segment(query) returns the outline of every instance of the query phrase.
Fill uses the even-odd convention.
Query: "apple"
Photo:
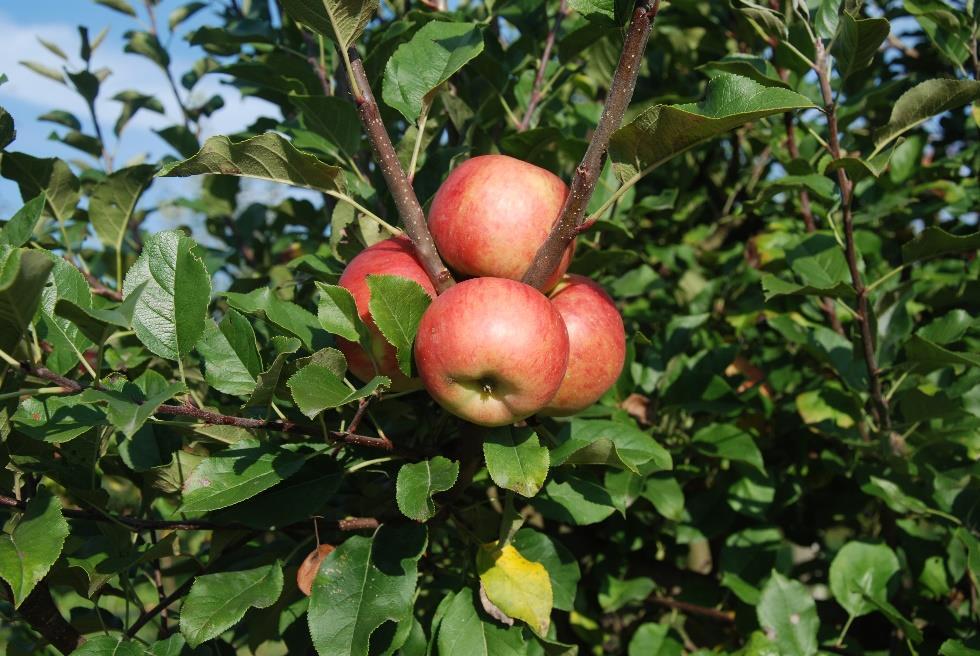
[[[395,348],[389,344],[375,324],[370,314],[369,305],[371,295],[367,282],[367,275],[392,275],[410,279],[421,285],[430,296],[436,298],[435,288],[419,261],[410,240],[404,236],[398,236],[380,242],[366,249],[351,259],[337,283],[352,293],[359,316],[368,328],[370,335],[370,355],[357,343],[338,337],[336,343],[347,359],[349,369],[358,379],[367,382],[377,374],[388,376],[392,380],[391,390],[403,391],[420,388],[419,379],[406,377],[398,368]]]
[[[558,217],[568,192],[566,184],[551,172],[526,162],[502,154],[474,157],[454,168],[435,194],[430,207],[428,224],[438,250],[449,267],[466,276],[483,276],[521,280]],[[544,287],[545,292],[555,285],[568,267],[574,248],[574,241],[567,249],[557,269]]]
[[[296,578],[298,588],[307,596],[311,596],[312,585],[318,571],[321,563],[330,553],[334,551],[334,546],[327,544],[321,544],[316,549],[309,553],[300,566],[297,572]]]
[[[624,366],[626,347],[624,323],[612,299],[598,284],[583,276],[571,274],[563,279],[551,294],[551,304],[561,316],[567,328],[569,339],[569,362],[561,385],[557,393],[541,413],[558,416],[574,414],[592,405],[616,382]]]
[[[520,282],[499,278],[483,277],[463,281],[439,295],[422,316],[415,344],[416,361],[423,384],[435,400],[448,411],[472,423],[490,427],[510,424],[534,414],[546,405],[559,389],[567,366],[569,345],[566,328],[558,312],[541,292]]]

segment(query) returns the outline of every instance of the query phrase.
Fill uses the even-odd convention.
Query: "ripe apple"
[[[306,596],[310,596],[313,582],[319,569],[321,563],[330,553],[334,551],[334,546],[327,544],[320,544],[318,548],[310,552],[300,566],[297,572],[297,586]]]
[[[471,158],[455,168],[441,185],[434,197],[429,211],[428,224],[439,252],[451,268],[464,275],[496,277],[520,280],[548,235],[563,206],[568,190],[563,181],[549,171],[523,161],[503,155],[489,155]],[[566,251],[557,270],[544,287],[545,291],[554,286],[568,267],[574,248],[574,241]]]
[[[392,275],[410,279],[421,285],[430,296],[435,298],[437,292],[418,260],[410,240],[402,235],[378,243],[366,249],[351,259],[340,278],[338,284],[350,291],[354,299],[358,314],[370,332],[370,356],[359,344],[337,337],[338,347],[346,357],[350,371],[359,379],[366,382],[377,374],[389,377],[392,382],[391,389],[398,392],[420,387],[418,379],[406,377],[398,368],[395,348],[387,342],[375,324],[369,311],[370,291],[367,282],[367,275]]]
[[[570,274],[561,281],[551,296],[551,303],[564,320],[569,336],[569,360],[567,369],[558,392],[541,413],[556,416],[574,414],[592,405],[616,382],[624,366],[626,346],[623,320],[609,295],[597,284],[586,277]]]
[[[516,422],[537,412],[549,402],[560,386],[568,360],[568,335],[563,321],[546,297],[534,288],[513,280],[485,277],[461,282],[440,295],[429,307],[421,319],[415,346],[416,362],[425,387],[437,402],[450,412],[473,423],[485,426],[500,426]]]

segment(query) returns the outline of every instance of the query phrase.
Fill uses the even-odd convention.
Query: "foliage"
[[[166,113],[161,101],[135,89],[118,94],[119,115],[102,116],[101,38],[80,27],[78,44],[42,42],[55,60],[25,62],[43,90],[57,83],[77,92],[78,104],[36,117],[0,113],[0,175],[16,184],[22,206],[0,225],[0,650],[5,653],[152,654],[659,654],[980,654],[980,404],[978,214],[980,203],[980,3],[948,0],[665,1],[645,52],[630,51],[637,19],[628,3],[599,0],[378,3],[367,0],[214,0],[181,4],[95,0],[132,24],[124,51],[151,61],[173,91],[180,112],[159,135],[170,152],[159,161],[116,162],[111,155],[137,113]],[[502,151],[573,179],[604,105],[630,101],[611,81],[625,41],[640,74],[624,123],[615,129],[571,268],[600,282],[614,296],[628,326],[628,360],[618,383],[594,406],[570,419],[532,418],[525,425],[488,431],[465,424],[438,408],[424,391],[389,393],[390,379],[354,380],[335,340],[369,340],[350,293],[334,284],[350,257],[399,230],[403,199],[374,155],[383,126],[423,208],[451,167],[470,156]],[[370,280],[372,313],[404,373],[413,372],[412,344],[429,299],[414,282],[381,275]],[[201,96],[197,84],[215,74],[270,109],[243,132],[204,137],[222,98]],[[71,161],[19,153],[16,132],[35,119],[56,125],[52,137],[79,152]],[[308,600],[294,584],[296,568],[320,540],[338,546],[321,564]],[[184,38],[200,55],[189,71],[176,70],[167,45]],[[180,230],[148,231],[162,216],[177,217]],[[366,78],[378,100],[379,122],[360,85]]]

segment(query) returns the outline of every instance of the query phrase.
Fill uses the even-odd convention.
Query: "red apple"
[[[329,544],[320,544],[318,548],[310,552],[297,571],[297,586],[306,596],[310,596],[313,582],[318,572],[321,563],[335,548]]]
[[[558,286],[551,296],[551,303],[564,320],[569,336],[569,363],[559,390],[541,413],[560,416],[577,413],[593,404],[616,382],[623,368],[626,350],[625,331],[623,321],[611,298],[600,286],[586,277],[570,274]]]
[[[436,246],[449,267],[464,275],[496,277],[520,280],[552,228],[569,190],[562,180],[547,170],[517,159],[500,155],[488,155],[469,159],[454,169],[439,188],[431,204],[428,221]],[[554,274],[543,288],[547,290],[554,286],[568,267],[574,247],[574,242],[568,248]]]
[[[362,251],[350,261],[340,278],[338,284],[350,291],[354,299],[358,313],[370,332],[370,356],[359,344],[337,337],[338,346],[346,357],[350,371],[359,379],[366,382],[377,374],[389,377],[392,382],[391,389],[398,392],[420,387],[419,379],[406,377],[398,368],[395,348],[387,342],[375,324],[369,311],[370,291],[366,279],[368,275],[391,275],[410,279],[421,285],[431,297],[436,298],[435,288],[418,260],[411,242],[407,237],[399,236],[382,241]]]
[[[568,335],[562,319],[545,296],[535,289],[522,283],[506,279],[483,277],[461,282],[439,296],[426,311],[421,320],[415,346],[416,362],[425,387],[437,402],[450,412],[473,423],[485,426],[500,426],[512,423],[534,414],[547,404],[558,390],[565,372],[568,358]]]

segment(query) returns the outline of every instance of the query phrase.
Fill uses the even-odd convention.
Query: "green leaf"
[[[334,39],[341,50],[346,50],[354,44],[378,10],[378,0],[283,0],[283,5],[287,13],[296,20],[322,35]]]
[[[213,454],[201,462],[188,477],[183,488],[183,502],[181,508],[182,512],[200,512],[217,510],[239,503],[256,495],[298,472],[305,460],[303,455],[272,444],[264,444],[253,438],[246,438],[223,450]]]
[[[32,61],[22,61],[17,62],[36,73],[62,84],[66,84],[64,75],[57,69],[52,68],[38,62]]]
[[[372,538],[354,536],[345,540],[322,563],[313,584],[307,618],[314,647],[320,656],[367,656],[372,634],[385,622],[411,623],[418,572],[418,561],[425,549],[427,541],[426,529],[418,525],[389,526],[383,524]]]
[[[785,578],[778,572],[773,570],[771,577],[763,588],[756,612],[761,627],[782,652],[809,656],[817,653],[818,649],[817,635],[820,623],[814,600],[806,588],[797,581]]]
[[[913,362],[937,368],[954,365],[963,365],[975,367],[980,367],[980,356],[967,352],[955,352],[942,347],[918,335],[912,335],[904,346],[906,357]]]
[[[219,324],[208,319],[203,335],[195,348],[205,360],[205,379],[209,385],[226,394],[244,396],[251,394],[255,387],[256,379],[262,370],[262,362],[258,350],[254,331],[249,321],[233,309],[229,309]]]
[[[34,439],[56,444],[67,442],[88,432],[91,428],[105,423],[105,415],[81,398],[80,394],[64,396],[29,397],[22,400],[11,419],[18,432]]]
[[[556,437],[557,444],[551,451],[551,463],[553,467],[565,464],[576,465],[611,465],[639,474],[672,469],[671,455],[648,434],[627,423],[605,420],[595,420],[573,419],[565,425]]]
[[[143,251],[135,263],[126,274],[123,287],[124,298],[128,297],[138,286],[146,285],[139,297],[132,318],[132,326],[138,338],[151,352],[165,359],[178,360],[189,354],[205,331],[205,321],[211,293],[210,277],[202,259],[195,253],[196,243],[179,231],[169,231],[156,234],[146,240]]]
[[[125,235],[139,199],[152,180],[155,165],[139,165],[117,170],[96,184],[91,194],[89,205],[89,215],[94,229],[102,244],[117,251],[121,249]]]
[[[29,201],[6,222],[0,226],[0,243],[5,243],[14,247],[21,247],[29,241],[44,209],[45,199],[42,194]]]
[[[550,577],[553,594],[553,607],[559,610],[569,611],[573,610],[576,594],[581,576],[580,568],[574,556],[560,543],[544,533],[528,528],[523,528],[514,535],[512,544],[528,560],[541,563],[546,569]]]
[[[478,24],[440,21],[430,21],[415,33],[409,41],[400,45],[388,61],[384,73],[382,96],[387,105],[399,111],[411,125],[417,122],[425,104],[430,101],[430,94],[483,51],[484,46],[482,29]]]
[[[540,494],[534,498],[533,505],[546,517],[559,521],[581,526],[597,523],[609,517],[616,509],[609,494],[603,487],[592,481],[582,477],[564,473],[551,479]]]
[[[412,376],[412,351],[420,320],[432,300],[424,288],[415,281],[390,275],[369,275],[366,282],[370,291],[369,311],[376,325],[388,342],[395,346],[399,368],[406,376]]]
[[[639,626],[633,636],[628,646],[628,656],[680,656],[683,652],[683,645],[669,636],[670,625],[648,622]]]
[[[112,635],[99,635],[86,639],[85,643],[72,652],[73,656],[145,656],[145,652],[139,643],[127,640],[121,637]],[[121,0],[97,0],[101,3],[116,2]]]
[[[288,379],[287,384],[298,407],[304,415],[312,419],[325,409],[335,408],[372,395],[379,389],[390,385],[390,379],[384,376],[376,376],[362,388],[353,390],[348,386],[343,377],[339,376],[328,367],[317,364],[310,364],[300,369]]]
[[[4,150],[8,146],[16,139],[16,133],[15,124],[13,118],[4,108],[0,107],[0,150]]]
[[[109,389],[88,389],[81,393],[81,401],[95,403],[101,402],[106,404],[105,413],[110,423],[128,438],[132,438],[161,405],[186,389],[179,383],[169,383],[160,375],[152,371],[147,371],[133,383],[126,383],[117,390]]]
[[[319,327],[317,320],[310,312],[296,304],[280,298],[274,290],[268,287],[262,287],[247,294],[226,291],[223,295],[230,305],[239,311],[251,314],[262,313],[268,320],[299,338],[305,347],[312,350],[314,342],[314,336]]]
[[[871,65],[881,43],[887,38],[891,28],[887,19],[878,18],[857,19],[847,12],[843,12],[840,16],[833,44],[832,54],[835,59],[840,76],[845,79]]]
[[[317,316],[319,323],[326,331],[354,342],[360,341],[361,335],[366,333],[358,314],[354,299],[350,292],[343,287],[316,282],[316,286],[320,293]]]
[[[23,249],[11,249],[0,246],[0,348],[9,354],[17,346],[30,324],[41,301],[43,288],[54,265],[52,258],[42,251]]]
[[[680,521],[683,517],[685,499],[683,491],[675,477],[666,473],[658,473],[647,478],[644,483],[644,488],[641,495],[652,503],[658,512],[666,518],[675,521]]]
[[[570,0],[569,7],[574,11],[586,17],[597,15],[611,20],[615,19],[615,0]]]
[[[169,14],[168,21],[168,28],[172,31],[178,26],[201,10],[207,7],[207,2],[191,2],[177,7]]]
[[[243,571],[225,572],[197,576],[181,608],[180,619],[180,630],[190,648],[195,648],[201,644],[216,637],[239,622],[249,608],[267,608],[277,601],[283,589],[283,575],[281,563],[277,561],[271,565]]]
[[[170,57],[167,51],[162,45],[155,34],[144,31],[128,31],[124,35],[127,41],[123,51],[141,55],[154,63],[165,72],[168,68],[170,63]]]
[[[299,339],[275,336],[272,341],[277,353],[271,365],[257,376],[255,388],[243,408],[259,407],[267,408],[274,398],[280,382],[280,378],[288,356],[296,352],[302,344]]]
[[[926,228],[910,241],[902,245],[902,255],[905,262],[912,262],[934,256],[975,251],[980,248],[980,232],[967,235],[953,235],[938,227],[931,226]]]
[[[108,536],[101,535],[93,539],[87,539],[79,549],[75,549],[66,559],[69,565],[82,569],[88,578],[87,596],[90,598],[115,576],[145,562],[152,562],[164,557],[173,556],[177,533],[171,533],[153,544],[147,543],[140,546],[133,546],[127,539],[121,543]]]
[[[766,87],[750,79],[736,75],[722,74],[708,82],[705,99],[698,103],[671,106],[657,105],[648,109],[613,134],[609,150],[617,175],[624,181],[652,169],[706,140],[723,134],[753,120],[797,109],[806,109],[814,106],[810,100],[786,89]]]
[[[356,107],[346,100],[335,96],[315,96],[290,94],[289,99],[301,113],[303,126],[319,135],[335,148],[339,154],[348,159],[356,157],[361,141],[361,126]]]
[[[762,283],[768,300],[781,295],[804,295],[819,294],[834,297],[854,295],[850,282],[850,274],[844,252],[830,233],[816,232],[805,237],[794,247],[787,250],[786,259],[794,275],[794,281],[789,281],[770,275],[763,276]]]
[[[967,647],[961,640],[947,639],[940,645],[939,653],[943,656],[980,656],[980,649],[975,649]]]
[[[945,0],[905,0],[902,5],[906,12],[915,17],[922,29],[939,52],[950,62],[961,69],[963,62],[970,56],[970,32],[968,20],[965,15],[955,10]]]
[[[399,469],[396,484],[396,501],[400,511],[407,517],[416,521],[423,522],[434,517],[436,510],[432,495],[451,489],[457,479],[459,471],[459,464],[441,456],[429,460],[405,464]]]
[[[785,295],[822,296],[833,298],[846,298],[853,297],[854,293],[853,287],[849,284],[844,282],[838,283],[831,287],[824,288],[790,282],[771,274],[763,274],[761,281],[766,301]]]
[[[482,618],[478,611],[477,595],[475,591],[464,589],[445,598],[446,606],[435,637],[439,656],[450,656],[463,653],[468,656],[497,656],[514,655],[527,653],[528,646],[517,628],[507,628],[492,620]],[[437,625],[434,619],[433,626],[435,631]]]
[[[711,457],[720,458],[747,463],[765,475],[765,469],[761,453],[751,434],[734,424],[712,424],[697,431],[692,439],[692,444],[702,453]]]
[[[62,222],[72,217],[80,197],[80,182],[65,162],[56,158],[41,159],[17,152],[4,152],[0,164],[0,175],[17,182],[23,201],[31,200],[40,194],[44,194],[48,209],[55,218]]]
[[[543,564],[528,560],[510,543],[499,549],[496,542],[480,546],[477,552],[476,563],[482,587],[488,599],[507,616],[524,621],[537,635],[546,636],[550,624],[550,616],[553,605],[553,597],[550,578]]]
[[[135,18],[137,15],[130,3],[126,0],[95,0],[96,3],[105,6],[118,12]]]
[[[933,116],[958,108],[980,99],[980,80],[933,79],[919,84],[903,94],[894,105],[888,124],[875,133],[875,150],[871,157],[882,151],[885,146],[898,137],[921,124]]]
[[[540,445],[538,437],[534,430],[526,428],[516,428],[508,426],[485,431],[483,445],[483,450],[489,475],[495,484],[505,489],[511,490],[526,497],[533,497],[543,486],[549,470],[550,457],[548,449]]]
[[[918,330],[917,334],[924,339],[934,343],[943,345],[955,342],[962,338],[974,323],[973,316],[960,309],[955,309],[942,316],[937,318]]]
[[[64,542],[70,530],[67,522],[62,515],[61,501],[42,485],[27,505],[26,509],[14,523],[9,533],[0,534],[0,575],[9,585],[13,593],[13,608],[18,608],[38,583],[49,571],[61,553]]]
[[[829,578],[830,589],[838,603],[854,618],[876,611],[876,606],[867,599],[869,598],[887,603],[890,582],[900,570],[899,562],[894,552],[887,546],[882,544],[876,545],[860,542],[848,542],[839,551],[830,565]]]
[[[324,192],[343,192],[345,187],[342,169],[324,163],[312,155],[302,152],[278,134],[270,132],[238,142],[232,142],[227,136],[216,136],[209,138],[199,152],[187,159],[166,165],[156,175],[160,177],[183,177],[206,174],[228,175],[261,179]]]
[[[771,87],[778,87],[789,89],[789,85],[780,78],[778,72],[770,61],[760,56],[743,53],[733,53],[722,58],[696,67],[711,77],[716,77],[722,74],[734,74],[748,78],[764,86]]]
[[[59,299],[55,305],[55,314],[74,323],[85,336],[94,343],[98,344],[104,342],[111,332],[119,328],[128,329],[132,326],[132,318],[141,295],[146,287],[145,283],[135,287],[122,303],[105,307],[98,308],[81,306],[69,300]]]
[[[598,600],[603,612],[614,613],[630,604],[645,601],[657,587],[652,579],[645,577],[624,580],[608,576],[603,581],[598,596]]]

